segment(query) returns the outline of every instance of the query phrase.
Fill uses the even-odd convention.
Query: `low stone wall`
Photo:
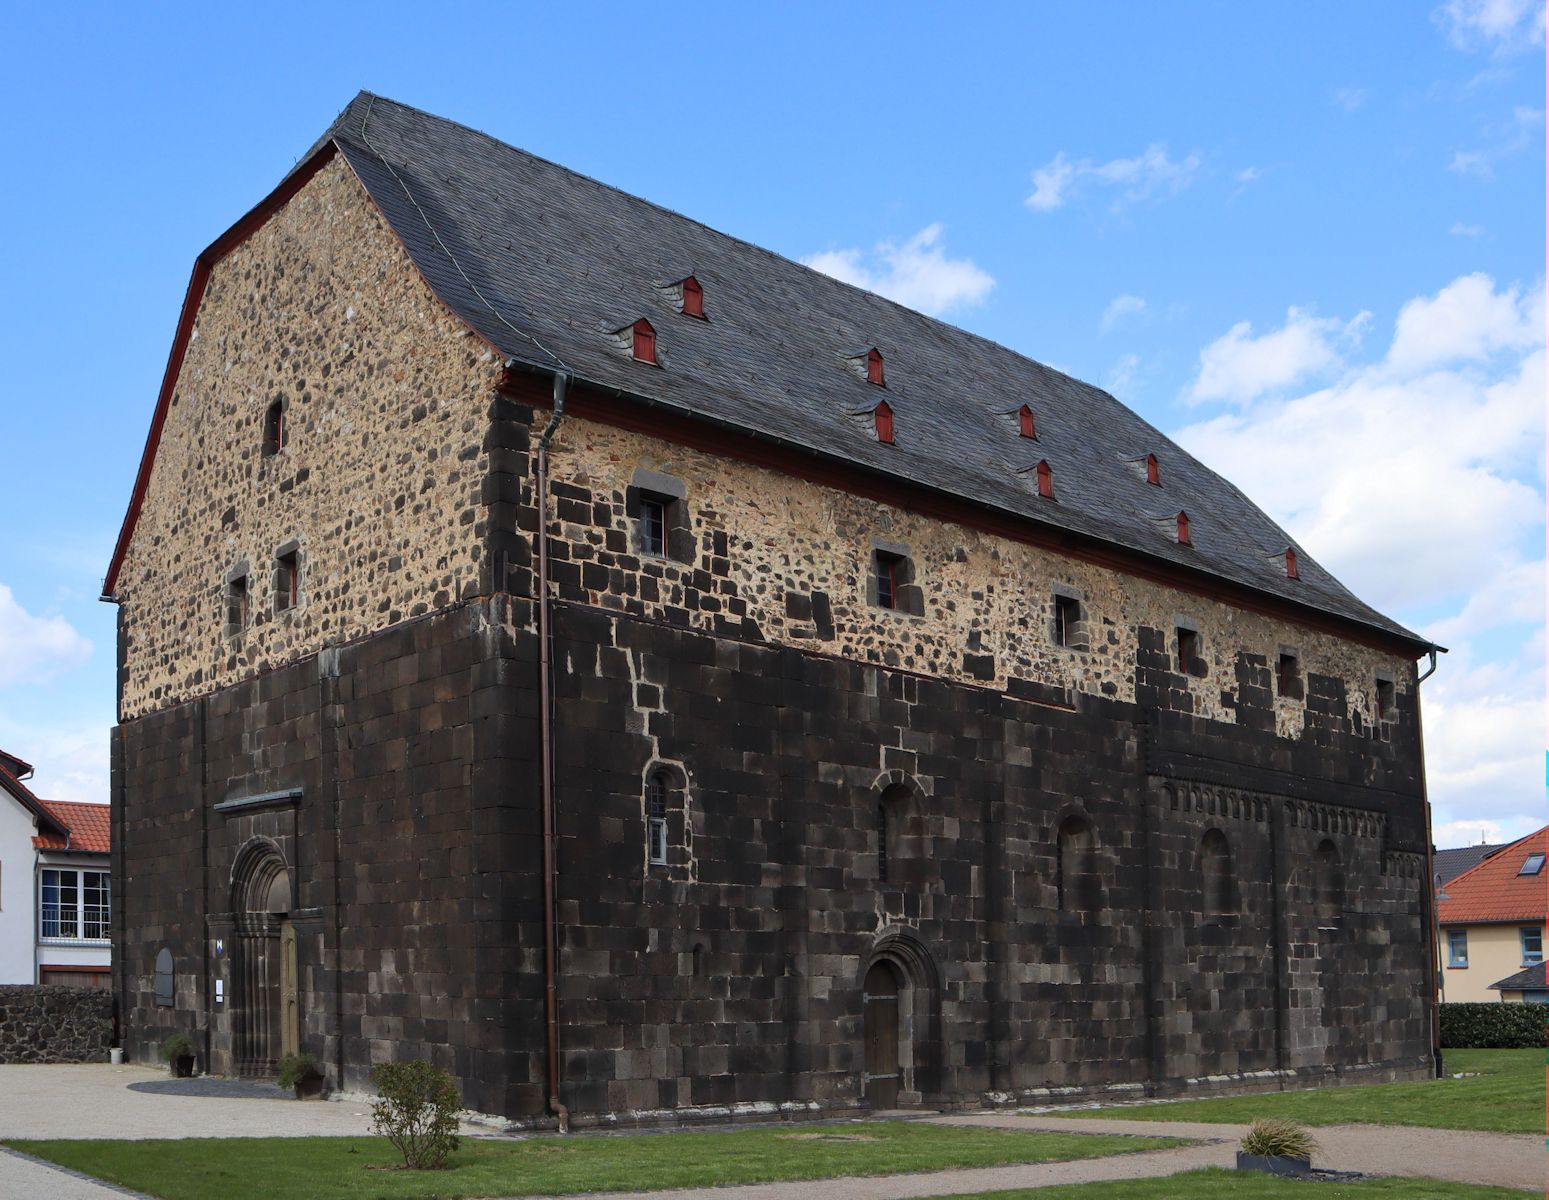
[[[113,1033],[112,994],[106,990],[47,985],[0,985],[0,1063],[70,1063],[107,1061]]]

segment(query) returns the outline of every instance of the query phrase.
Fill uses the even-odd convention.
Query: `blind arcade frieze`
[[[1270,821],[1277,806],[1282,807],[1289,827],[1381,840],[1386,834],[1387,819],[1384,813],[1310,801],[1192,780],[1161,778],[1155,782],[1171,812],[1258,822]]]

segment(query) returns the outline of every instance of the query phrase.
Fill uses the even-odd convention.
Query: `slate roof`
[[[1448,897],[1437,905],[1439,924],[1446,925],[1501,923],[1516,921],[1544,921],[1549,911],[1549,862],[1535,875],[1518,874],[1530,854],[1545,855],[1549,847],[1549,825],[1508,845],[1443,886]]]
[[[1444,885],[1472,868],[1499,850],[1504,849],[1506,844],[1482,845],[1450,849],[1436,850],[1433,855],[1434,871]]]
[[[1430,644],[1358,600],[1229,482],[1202,465],[1106,392],[983,338],[884,299],[442,118],[362,91],[297,166],[299,172],[331,143],[344,155],[440,300],[512,361],[545,371],[566,367],[577,380],[925,487],[1061,531],[1234,583],[1397,637],[1418,653]],[[655,327],[660,368],[635,362],[613,334],[643,316]],[[666,293],[690,273],[704,286],[707,321],[682,316]],[[874,346],[885,356],[885,393],[852,372],[846,358]],[[884,395],[895,414],[895,445],[878,443],[866,415]],[[1043,458],[1054,468],[1055,501],[1039,498],[1033,467]],[[1025,402],[1036,411],[1038,441],[1019,438],[1014,413]],[[1134,463],[1150,451],[1160,457],[1162,486],[1149,485]],[[1190,516],[1193,548],[1175,543],[1178,511]],[[1296,469],[1294,447],[1280,464],[1238,464],[1239,470]],[[104,590],[110,590],[135,513],[133,504]],[[1300,579],[1287,579],[1283,553],[1296,547]]]
[[[109,854],[111,850],[110,806],[106,804],[43,800],[42,804],[68,832],[63,835],[55,833],[33,836],[33,845],[39,849]]]
[[[1490,985],[1489,990],[1549,990],[1549,981],[1546,981],[1546,963],[1539,963],[1524,968],[1520,971]]]

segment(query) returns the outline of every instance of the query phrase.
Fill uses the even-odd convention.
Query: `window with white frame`
[[[109,872],[68,868],[48,867],[40,869],[40,938],[44,940],[71,941],[106,941],[110,937],[111,919],[111,895]]]
[[[1467,930],[1459,929],[1447,930],[1448,966],[1454,968],[1466,968],[1468,964]]]
[[[1543,935],[1542,926],[1520,927],[1521,959],[1523,966],[1535,965],[1543,962]]]

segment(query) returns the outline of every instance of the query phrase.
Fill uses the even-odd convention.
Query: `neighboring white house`
[[[110,826],[108,805],[41,800],[25,785],[33,766],[0,750],[0,983],[51,983],[100,987],[110,987],[111,937]]]

